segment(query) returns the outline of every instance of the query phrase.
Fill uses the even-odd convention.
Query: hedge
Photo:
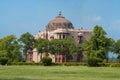
[[[38,63],[30,62],[10,62],[12,63],[8,63],[8,65],[42,65],[42,63]]]
[[[62,63],[52,63],[51,66],[87,66],[87,63],[75,62],[66,62]],[[38,63],[28,62],[10,62],[12,63],[7,63],[7,65],[35,65],[42,66],[43,64],[42,63]],[[120,63],[98,63],[99,67],[120,67]]]
[[[52,63],[53,66],[86,66],[87,64],[86,63],[76,62],[66,62],[60,63],[56,62],[58,63]]]
[[[8,58],[4,57],[0,57],[0,64],[2,65],[6,65],[8,61]]]

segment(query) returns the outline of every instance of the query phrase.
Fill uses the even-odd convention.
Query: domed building
[[[61,12],[59,12],[59,15],[49,22],[46,27],[46,30],[42,32],[40,30],[36,36],[35,34],[35,39],[42,38],[50,40],[55,39],[64,39],[69,37],[73,38],[76,45],[79,44],[83,44],[85,40],[89,39],[89,38],[91,35],[93,31],[92,30],[82,29],[84,28],[76,29],[75,29],[72,23],[63,16],[62,17]],[[39,61],[41,60],[40,57],[41,54],[38,54],[37,50],[35,49],[34,48],[33,52],[29,53],[28,56],[28,61],[40,62]],[[65,62],[66,60],[66,56],[64,55],[57,55],[55,58],[55,55],[49,54],[50,58],[51,57],[53,62]],[[85,56],[80,54],[75,55],[77,54],[73,55],[73,60],[71,61],[78,61],[76,62],[82,61],[82,62],[86,60]],[[42,54],[44,58],[44,56],[46,55]],[[64,57],[64,61],[63,59]]]
[[[61,13],[59,13],[59,15],[54,19],[50,21],[46,27],[46,31],[53,31],[59,29],[74,29],[73,25],[72,24],[69,20],[65,19],[65,17],[61,16]]]

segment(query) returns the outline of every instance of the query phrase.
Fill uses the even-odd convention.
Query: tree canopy
[[[34,36],[28,32],[27,32],[23,34],[22,34],[18,40],[19,40],[20,44],[22,47],[23,52],[25,56],[25,61],[27,57],[27,51],[29,50],[33,50],[35,41]]]
[[[107,34],[104,29],[100,26],[96,25],[93,30],[93,33],[89,40],[86,41],[84,45],[84,49],[86,54],[87,54],[88,57],[95,57],[99,58],[103,60],[108,58],[108,53],[110,50],[110,46],[111,48],[112,42],[113,40],[110,38],[109,38],[106,36]]]
[[[112,47],[112,51],[118,55],[117,58],[120,60],[120,39],[116,41],[113,48]],[[119,62],[120,62],[120,61],[119,61]]]
[[[6,57],[10,60],[8,61],[15,61],[15,60],[19,61],[20,59],[20,48],[21,48],[17,41],[17,39],[14,35],[10,35],[8,36],[7,36],[3,38],[0,39],[0,57]]]
[[[48,52],[49,52],[49,40],[40,38],[38,40],[37,38],[35,45],[39,53]]]
[[[50,43],[50,52],[54,54],[66,54],[74,52],[73,51],[74,46],[75,47],[74,43],[72,39],[53,39],[55,40],[51,40]]]
[[[68,55],[74,52],[75,45],[74,44],[73,40],[71,39],[55,39],[48,41],[50,40],[40,38],[36,40],[36,47],[39,53],[41,53],[41,54],[45,52],[45,53],[49,53],[57,55],[58,54],[66,55],[67,54]],[[42,59],[42,56],[41,57]]]
[[[73,39],[69,38],[67,39],[54,39],[50,41],[50,46],[49,50],[51,54],[55,54],[55,55],[59,54],[66,55],[66,59],[68,60],[72,59],[72,54],[75,53],[76,45],[75,47]]]

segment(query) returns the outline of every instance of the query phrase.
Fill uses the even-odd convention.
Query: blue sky
[[[66,17],[66,19],[70,20],[73,24],[75,28],[80,28],[82,27],[86,29],[94,29],[92,28],[96,25],[99,25],[103,27],[106,31],[107,32],[109,37],[116,39],[114,40],[120,39],[120,0],[0,0],[0,38],[5,36],[8,35],[13,34],[17,36],[18,37],[22,34],[26,32],[30,32],[31,34],[36,35],[39,30],[44,31],[45,27],[49,21],[53,19],[57,16],[59,11],[62,11],[62,15]]]

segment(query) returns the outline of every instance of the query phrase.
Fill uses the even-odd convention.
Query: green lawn
[[[47,67],[41,66],[0,66],[0,80],[120,80],[120,68],[114,67],[115,68],[111,67],[95,67],[79,66],[51,66]]]

